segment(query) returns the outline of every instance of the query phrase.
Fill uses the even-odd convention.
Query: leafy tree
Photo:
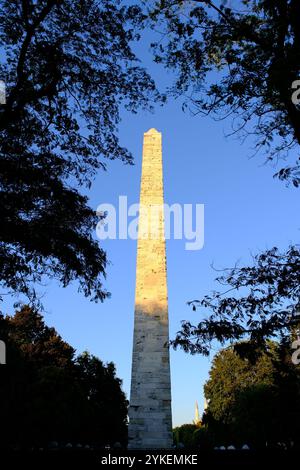
[[[124,393],[121,388],[122,381],[116,377],[116,370],[115,365],[111,362],[105,365],[96,357],[85,352],[76,359],[76,366],[79,379],[85,398],[89,404],[89,411],[85,417],[85,434],[90,436],[91,441],[95,440],[95,435],[100,442],[113,444],[116,441],[124,443],[127,441],[127,407],[128,403]]]
[[[192,443],[194,448],[198,448],[202,451],[213,450],[216,445],[216,434],[214,429],[212,430],[210,426],[208,429],[207,425],[202,425],[202,426],[195,430],[195,431],[192,438]],[[220,429],[219,428],[218,426],[218,432]]]
[[[133,163],[129,151],[120,145],[117,135],[120,105],[133,113],[140,107],[150,107],[150,103],[157,95],[153,81],[140,65],[131,47],[131,43],[139,38],[137,28],[140,22],[140,9],[136,6],[122,6],[120,0],[42,0],[38,2],[31,0],[0,0],[0,42],[1,52],[0,75],[6,84],[6,104],[0,106],[0,198],[2,213],[0,234],[1,240],[0,253],[1,283],[8,292],[21,292],[36,301],[33,284],[42,282],[44,277],[58,279],[64,287],[74,280],[79,280],[79,289],[94,300],[102,300],[108,295],[102,285],[106,262],[106,254],[91,236],[97,220],[95,213],[88,205],[88,198],[78,192],[81,185],[89,187],[98,168],[106,169],[104,159],[119,159],[126,163]]]
[[[214,429],[212,431],[211,427],[205,426],[201,425],[189,424],[184,424],[173,429],[173,439],[176,446],[180,447],[181,444],[186,448],[198,448],[202,450],[212,450],[215,444],[216,440],[216,433]],[[219,422],[218,431],[219,431],[220,426]]]
[[[224,1],[196,0],[161,0],[151,2],[149,8],[149,16],[154,29],[161,32],[161,38],[153,45],[156,61],[177,72],[177,78],[170,92],[176,96],[182,95],[186,98],[185,105],[189,107],[193,114],[211,115],[217,119],[223,119],[229,116],[233,116],[233,125],[232,134],[239,134],[243,139],[249,135],[255,136],[257,150],[264,148],[268,153],[267,159],[272,161],[299,145],[300,141],[300,107],[296,100],[292,100],[300,75],[300,5],[298,0],[242,0],[226,5]],[[295,163],[281,169],[277,175],[282,179],[291,180],[296,187],[300,182],[300,167],[298,158]]]
[[[273,374],[274,368],[271,357],[265,354],[258,359],[255,364],[251,364],[247,358],[243,359],[231,347],[223,350],[214,357],[208,380],[204,388],[204,392],[209,404],[209,411],[215,419],[220,420],[225,423],[231,423],[237,394],[242,389],[246,389],[255,385],[272,386],[274,381]]]
[[[193,442],[195,432],[198,428],[198,426],[194,424],[184,424],[182,425],[174,428],[173,431],[173,437],[175,445],[182,444],[186,447],[193,447],[194,441]]]
[[[24,305],[20,310],[16,312],[14,316],[5,318],[9,325],[10,331],[9,338],[13,343],[17,345],[26,361],[32,362],[36,365],[40,363],[44,366],[47,365],[62,367],[71,367],[75,354],[75,350],[58,335],[55,329],[46,326],[41,315],[34,309]]]
[[[208,381],[204,386],[205,395],[209,402],[208,408],[203,418],[204,426],[214,434],[217,444],[242,444],[246,442],[256,446],[265,446],[267,440],[271,445],[280,441],[290,441],[299,442],[299,418],[300,414],[299,401],[299,370],[291,363],[288,350],[277,343],[268,342],[267,351],[262,353],[257,360],[253,363],[246,358],[241,358],[232,346],[220,351],[214,358]]]
[[[1,424],[4,430],[0,446],[5,447],[31,448],[33,446],[46,446],[53,440],[63,444],[68,442],[101,445],[118,441],[126,444],[127,432],[127,402],[121,387],[121,381],[116,376],[115,365],[111,363],[104,365],[99,359],[86,353],[75,358],[75,350],[60,337],[54,329],[46,326],[41,315],[33,309],[25,306],[13,316],[0,316],[0,333],[7,346],[7,365],[1,369],[0,398],[1,403],[0,416]]]
[[[289,339],[291,331],[299,327],[300,319],[299,315],[300,307],[299,301],[300,295],[299,275],[300,269],[300,251],[299,246],[291,246],[286,253],[280,253],[278,249],[274,248],[254,257],[254,266],[235,267],[226,271],[218,280],[220,284],[227,286],[223,292],[216,291],[200,300],[191,301],[193,308],[202,307],[211,311],[210,315],[202,320],[197,325],[193,325],[188,321],[184,321],[181,329],[172,343],[174,347],[181,346],[186,351],[208,355],[210,351],[212,341],[216,340],[223,344],[228,340],[250,339],[250,341],[238,345],[239,352],[251,354],[251,350],[257,351],[257,346],[263,347],[267,338],[279,336]]]

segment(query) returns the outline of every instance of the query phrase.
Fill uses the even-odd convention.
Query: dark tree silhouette
[[[121,388],[122,381],[116,377],[116,370],[115,366],[112,362],[105,365],[96,357],[84,352],[76,360],[77,373],[85,398],[88,402],[89,408],[84,418],[85,426],[85,438],[89,436],[91,441],[97,440],[103,443],[108,443],[112,444],[118,441],[124,444],[127,440],[127,402],[124,394]]]
[[[76,358],[74,349],[59,336],[55,329],[46,326],[41,315],[37,311],[25,306],[20,309],[14,316],[0,316],[0,334],[7,344],[7,366],[1,370],[0,397],[1,404],[0,419],[5,432],[2,433],[0,447],[7,448],[27,448],[48,446],[53,440],[64,446],[67,442],[102,446],[116,442],[126,443],[127,433],[127,400],[121,388],[121,380],[117,378],[114,363],[104,364],[96,357],[85,352]]]
[[[173,430],[173,436],[174,442],[177,446],[180,445],[184,445],[185,448],[193,447],[194,444],[193,439],[195,432],[198,428],[198,426],[194,424],[183,424],[183,425],[175,427]]]
[[[120,145],[117,135],[120,105],[133,113],[140,107],[150,107],[151,100],[157,97],[153,81],[139,63],[131,48],[131,42],[138,39],[137,28],[140,22],[140,8],[121,6],[119,0],[42,0],[38,2],[31,0],[0,0],[0,43],[1,51],[0,76],[6,83],[6,104],[0,106],[0,164],[1,240],[0,257],[1,285],[10,292],[21,292],[34,298],[33,283],[43,282],[43,277],[56,278],[65,286],[75,279],[79,281],[79,289],[94,300],[102,300],[108,295],[101,283],[106,264],[106,255],[92,237],[96,222],[95,212],[88,207],[88,199],[77,191],[81,184],[89,186],[98,168],[105,168],[104,158],[113,159],[118,158],[126,163],[132,163],[130,152]]]
[[[189,321],[183,321],[181,330],[172,342],[174,347],[181,346],[186,351],[208,355],[210,351],[212,341],[216,340],[223,344],[228,340],[248,339],[248,343],[241,343],[239,350],[250,353],[252,348],[263,347],[266,339],[280,335],[287,338],[292,330],[300,325],[300,251],[299,246],[294,246],[282,254],[275,248],[254,257],[254,266],[238,267],[226,270],[224,274],[217,279],[221,284],[227,286],[223,292],[213,292],[211,296],[207,295],[202,299],[190,302],[194,311],[198,307],[210,310],[211,314],[196,325],[192,325]]]
[[[234,1],[227,5],[222,1],[198,0],[163,0],[150,2],[149,13],[150,20],[155,31],[162,33],[160,38],[154,46],[155,60],[176,71],[177,78],[170,92],[176,96],[182,95],[186,98],[185,105],[195,114],[209,114],[218,119],[233,116],[232,134],[238,134],[243,138],[250,134],[256,139],[256,149],[265,148],[268,160],[275,160],[300,144],[300,86],[296,82],[300,77],[300,5],[298,0],[253,0]],[[300,170],[299,159],[296,155],[296,161],[278,171],[279,178],[291,181],[297,187],[300,182]],[[291,99],[293,94],[298,97],[298,104]]]

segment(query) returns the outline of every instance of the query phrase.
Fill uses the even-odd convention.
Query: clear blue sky
[[[89,193],[91,206],[96,209],[100,203],[117,203],[119,195],[127,195],[130,203],[138,202],[139,192],[143,133],[153,126],[163,133],[163,147],[165,198],[167,203],[205,203],[205,247],[199,251],[185,251],[184,241],[172,240],[167,242],[170,333],[171,339],[180,327],[180,321],[186,318],[196,322],[200,312],[194,312],[185,304],[189,300],[198,298],[217,287],[214,281],[216,273],[211,267],[211,263],[220,268],[230,267],[238,260],[244,263],[250,262],[252,253],[274,246],[284,247],[299,240],[299,193],[272,178],[275,169],[264,165],[264,156],[249,159],[251,141],[241,146],[239,142],[224,137],[224,131],[229,128],[230,122],[215,123],[209,118],[192,117],[182,112],[180,101],[171,101],[162,108],[158,107],[153,115],[142,112],[134,116],[123,111],[120,129],[120,139],[122,144],[130,149],[135,159],[135,166],[125,166],[119,161],[108,162],[108,172],[100,172]],[[114,361],[125,392],[129,397],[133,326],[135,277],[136,242],[129,240],[113,240],[103,242],[103,246],[107,251],[110,262],[105,285],[113,296],[102,304],[93,304],[78,293],[75,285],[64,289],[53,283],[45,287],[43,300],[47,324],[55,327],[64,339],[77,349],[78,354],[85,349],[106,361]],[[192,357],[180,351],[171,351],[172,396],[173,400],[173,425],[191,422],[194,417],[194,402],[198,399],[200,410],[203,409],[203,385],[207,378],[211,359],[196,356]],[[141,45],[138,50],[149,69],[158,79],[158,85],[165,86],[172,77],[149,61],[145,46]]]

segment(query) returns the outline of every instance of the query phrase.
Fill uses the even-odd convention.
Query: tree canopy
[[[96,223],[96,215],[88,205],[88,198],[79,192],[79,186],[89,186],[98,168],[105,169],[105,159],[119,159],[126,163],[132,163],[132,156],[119,142],[117,133],[121,106],[135,113],[139,107],[151,107],[151,100],[158,98],[153,80],[140,65],[130,45],[139,38],[137,31],[140,22],[141,9],[136,6],[122,6],[120,0],[42,0],[38,2],[31,0],[0,0],[0,42],[1,52],[0,75],[6,86],[6,104],[0,105],[0,199],[2,214],[0,233],[1,241],[0,253],[1,283],[7,292],[20,292],[34,299],[34,284],[43,282],[46,277],[58,279],[64,287],[74,280],[79,281],[79,289],[93,300],[103,300],[108,294],[102,285],[106,264],[106,254],[92,236]]]
[[[215,291],[210,295],[206,295],[202,299],[191,302],[194,311],[198,307],[211,313],[196,325],[192,325],[191,321],[182,321],[182,328],[172,342],[174,347],[181,346],[186,351],[208,355],[211,347],[212,341],[216,340],[223,344],[228,340],[232,341],[244,339],[248,339],[248,343],[242,343],[239,348],[242,353],[250,352],[251,347],[263,346],[268,338],[280,337],[289,338],[291,330],[299,328],[300,320],[300,286],[299,282],[300,264],[300,251],[299,246],[291,246],[286,252],[282,253],[276,248],[267,251],[255,256],[253,266],[236,267],[227,270],[217,279],[221,285],[225,286],[223,291]]]
[[[295,368],[290,359],[290,350],[285,347],[273,342],[269,342],[267,350],[260,355],[258,360],[252,363],[246,358],[242,358],[230,347],[222,350],[214,357],[208,380],[204,387],[205,395],[209,403],[203,417],[204,426],[217,445],[242,445],[246,443],[256,447],[265,447],[267,441],[269,446],[282,442],[289,444],[299,445],[299,418],[300,414],[299,401],[300,390],[299,385],[299,368]]]
[[[182,445],[187,448],[193,446],[193,441],[195,432],[198,428],[198,426],[194,424],[183,424],[183,425],[175,427],[173,430],[173,437],[175,445],[179,446]]]
[[[184,96],[186,105],[193,114],[211,115],[218,120],[232,116],[232,134],[238,135],[243,139],[250,134],[255,139],[255,150],[265,149],[268,161],[276,161],[278,157],[287,155],[291,149],[296,149],[289,155],[296,160],[276,173],[282,179],[292,181],[296,187],[300,183],[300,162],[297,154],[300,141],[300,98],[295,103],[292,97],[300,76],[300,5],[298,0],[239,0],[230,2],[203,0],[161,0],[148,3],[152,27],[161,35],[153,47],[156,61],[176,72],[176,79],[170,90],[171,95]]]
[[[127,437],[127,400],[121,388],[122,381],[116,376],[116,370],[113,363],[103,364],[101,360],[86,352],[76,356],[73,348],[59,336],[55,329],[45,325],[43,318],[35,309],[24,306],[12,316],[0,316],[0,334],[7,347],[7,365],[1,372],[0,397],[1,401],[0,420],[5,432],[2,433],[0,447],[9,448],[27,448],[47,446],[54,441],[61,445],[69,443],[102,446],[119,442],[125,445]]]

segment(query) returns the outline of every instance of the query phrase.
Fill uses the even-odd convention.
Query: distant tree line
[[[14,316],[0,316],[0,337],[5,341],[7,349],[7,365],[1,367],[0,399],[1,447],[18,449],[44,447],[54,442],[60,445],[75,444],[101,446],[118,442],[126,445],[127,433],[127,400],[121,388],[121,380],[116,377],[116,371],[113,363],[103,364],[101,360],[86,352],[76,356],[74,348],[64,341],[54,329],[45,325],[43,318],[38,312],[24,305]]]

